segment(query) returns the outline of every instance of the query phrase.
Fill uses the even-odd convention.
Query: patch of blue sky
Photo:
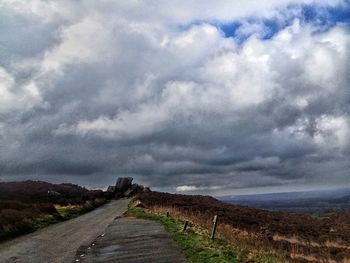
[[[298,5],[292,4],[284,8],[278,9],[272,16],[266,17],[261,17],[255,16],[242,18],[228,22],[212,21],[196,21],[181,28],[184,30],[196,24],[209,23],[220,29],[224,36],[228,38],[233,38],[237,44],[243,44],[250,36],[254,35],[261,39],[269,39],[286,27],[291,25],[296,19],[300,21],[301,25],[311,24],[315,29],[315,33],[320,32],[324,32],[338,24],[350,29],[350,0],[343,1],[343,3],[333,7],[316,4],[305,5],[307,4]]]
[[[243,43],[247,39],[253,34],[261,39],[269,39],[273,37],[279,31],[292,23],[293,23],[293,19],[285,17],[284,15],[284,19],[278,18],[271,18],[251,17],[228,23],[222,24],[215,24],[221,31],[226,37],[232,37],[239,44]]]
[[[350,1],[346,1],[345,3],[336,7],[319,7],[311,5],[302,5],[300,19],[302,23],[308,23],[312,24],[321,31],[327,30],[337,24],[341,24],[346,27],[350,29]]]

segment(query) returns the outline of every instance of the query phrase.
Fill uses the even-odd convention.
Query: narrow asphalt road
[[[79,247],[90,244],[98,236],[104,233],[107,227],[116,217],[120,216],[126,211],[129,200],[117,200],[109,203],[88,213],[68,221],[52,225],[36,232],[24,236],[2,244],[0,244],[0,263],[18,262],[29,263],[44,263],[48,262],[55,263],[67,263],[72,262]]]
[[[111,223],[106,230],[104,235],[100,236],[89,246],[82,246],[78,251],[76,257],[75,262],[88,263],[172,263],[186,263],[186,259],[177,247],[175,243],[162,225],[158,222],[133,218],[119,218]]]

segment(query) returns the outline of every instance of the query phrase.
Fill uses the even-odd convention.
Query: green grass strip
[[[183,231],[184,221],[171,217],[166,217],[165,215],[153,213],[141,208],[133,208],[130,206],[126,214],[129,216],[145,219],[158,221],[162,223],[170,234],[172,238],[182,250],[186,257],[188,262],[193,263],[232,263],[245,262],[272,263],[284,262],[274,254],[268,252],[256,251],[254,253],[242,245],[242,246],[230,244],[224,240],[211,240],[209,231],[201,229],[200,233],[190,226],[185,232]]]

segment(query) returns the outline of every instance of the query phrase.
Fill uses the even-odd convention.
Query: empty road
[[[0,263],[18,262],[29,263],[44,263],[48,262],[55,263],[67,263],[72,262],[79,247],[90,244],[97,236],[101,235],[116,217],[121,215],[126,211],[129,200],[117,200],[109,203],[97,209],[71,220],[52,225],[33,233],[15,239],[11,241],[0,244]]]
[[[175,243],[165,229],[159,222],[134,218],[119,218],[111,223],[106,230],[104,235],[99,237],[88,247],[81,247],[77,254],[75,262],[90,263],[110,263],[114,262],[127,263],[186,263],[186,259],[177,247]]]

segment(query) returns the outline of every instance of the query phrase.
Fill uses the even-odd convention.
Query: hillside
[[[179,195],[155,192],[137,194],[137,199],[140,203],[140,205],[157,212],[165,212],[169,211],[179,217],[189,220],[195,224],[199,224],[209,228],[212,223],[212,219],[214,215],[219,215],[219,220],[218,233],[220,238],[228,240],[245,242],[256,247],[258,246],[265,249],[278,251],[286,256],[285,257],[293,262],[345,262],[350,259],[350,212],[340,212],[328,218],[318,219],[307,215],[297,214],[292,214],[285,212],[273,212],[260,209],[237,205],[228,204],[208,196],[199,196]]]
[[[23,181],[21,182],[0,182],[0,200],[2,201],[6,200],[17,201],[27,203],[37,203],[74,204],[81,204],[88,200],[98,197],[102,197],[104,192],[94,190],[92,191],[77,185],[65,183],[61,184],[54,184],[46,182],[38,181]]]
[[[347,262],[350,258],[350,211],[341,211],[324,218],[318,218],[303,214],[267,210],[240,205],[226,203],[209,196],[171,194],[151,191],[149,189],[138,186],[141,190],[134,198],[134,204],[152,212],[164,214],[169,213],[178,219],[190,221],[192,226],[199,226],[210,230],[214,215],[218,215],[219,221],[217,232],[217,237],[233,244],[238,244],[243,247],[269,252],[276,252],[289,262]],[[104,202],[106,193],[99,191],[92,191],[73,184],[53,184],[37,181],[26,181],[22,182],[14,182],[0,183],[0,241],[25,233],[30,232],[52,223],[68,219],[90,210]],[[124,189],[129,189],[132,185],[129,179],[128,186]],[[122,192],[113,193],[117,198]]]
[[[86,211],[90,210],[104,202],[104,193],[101,191],[92,191],[76,185],[70,184],[54,184],[38,181],[25,181],[21,182],[0,182],[0,241],[25,233],[27,233],[52,223],[64,220],[75,216]]]

